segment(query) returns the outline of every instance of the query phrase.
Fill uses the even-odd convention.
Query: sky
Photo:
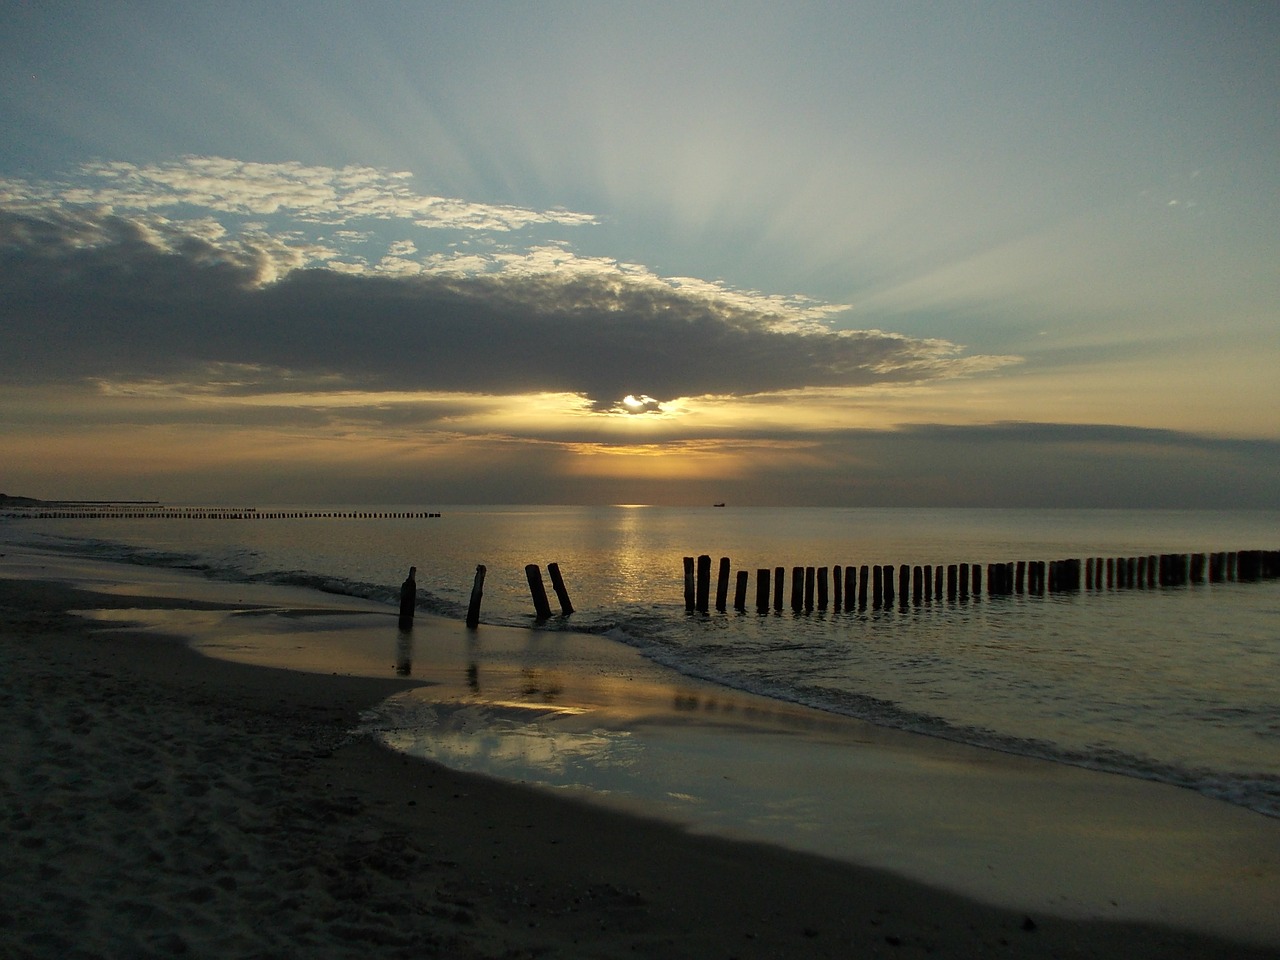
[[[383,2],[0,2],[0,492],[39,497],[234,503],[608,503],[885,506],[1280,507],[1280,7],[1271,2],[912,2],[767,3]]]

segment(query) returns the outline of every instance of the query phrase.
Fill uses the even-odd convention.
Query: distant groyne
[[[0,519],[64,520],[69,519],[240,520],[321,519],[416,519],[439,518],[440,512],[412,511],[341,510],[263,510],[253,507],[231,507],[165,506],[155,502],[135,502],[76,502],[59,503],[47,502],[34,505],[7,508],[0,512]]]
[[[903,607],[938,602],[962,602],[982,596],[996,597],[1129,589],[1152,589],[1206,583],[1255,581],[1280,577],[1280,550],[1241,550],[1204,553],[1171,553],[1126,557],[1096,557],[1043,561],[931,564],[840,564],[828,566],[791,566],[788,602],[787,566],[755,569],[755,609],[761,613],[789,608],[796,613],[828,610],[853,612],[870,608]],[[710,555],[683,558],[685,606],[687,611],[707,613],[711,610],[712,564]],[[721,557],[715,579],[714,609],[727,611],[732,580],[734,610],[746,611],[751,575],[749,570],[733,571],[729,557]]]

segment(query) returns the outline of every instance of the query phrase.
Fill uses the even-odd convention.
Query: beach
[[[0,954],[17,957],[136,956],[761,957],[795,956],[1280,957],[1274,920],[1277,822],[1203,798],[1162,800],[1172,788],[1092,775],[1090,803],[1055,807],[1043,830],[1051,835],[1108,814],[1105,798],[1132,808],[1135,821],[1169,824],[1149,845],[1162,853],[1147,863],[1115,863],[1116,870],[1214,907],[1221,922],[1095,918],[1071,908],[1026,910],[916,880],[880,865],[695,831],[656,816],[584,802],[580,797],[458,770],[391,751],[358,729],[383,700],[451,687],[420,668],[404,676],[281,669],[200,654],[180,634],[129,625],[149,610],[209,621],[262,610],[275,630],[313,630],[318,619],[357,620],[368,607],[294,590],[226,584],[29,552],[0,557],[0,657],[3,661],[3,811],[8,854],[0,897]],[[417,650],[445,649],[462,634],[461,624],[419,616],[413,635]],[[1254,849],[1229,879],[1197,860],[1220,842]],[[714,725],[665,726],[664,736],[716,738]],[[907,767],[910,737],[887,750]],[[1114,838],[1130,862],[1134,837]],[[307,604],[309,616],[268,614]]]

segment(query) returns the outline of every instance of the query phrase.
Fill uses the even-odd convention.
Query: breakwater
[[[309,519],[416,519],[439,518],[440,512],[412,511],[341,510],[264,510],[253,507],[166,506],[153,502],[81,502],[55,503],[49,502],[34,506],[10,507],[0,513],[0,519],[62,520],[72,519],[185,520],[250,520]]]
[[[962,602],[985,595],[992,597],[1109,590],[1170,588],[1205,583],[1256,581],[1280,577],[1280,550],[1240,550],[1189,554],[1154,554],[1132,557],[1096,557],[1041,561],[933,564],[840,564],[828,566],[791,566],[790,571],[789,608],[796,612],[822,610],[849,611],[940,602]],[[684,590],[686,611],[707,613],[711,610],[712,564],[710,554],[684,558]],[[751,577],[750,570],[733,571],[730,557],[721,557],[715,579],[714,609],[727,611],[732,581],[734,610],[746,611]],[[787,566],[755,569],[755,608],[759,613],[782,610],[788,605]]]

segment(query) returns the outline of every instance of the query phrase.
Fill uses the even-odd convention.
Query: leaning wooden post
[[[471,593],[466,621],[466,626],[470,629],[475,629],[478,624],[486,570],[485,564],[477,565]]]
[[[736,575],[734,603],[734,609],[740,612],[745,612],[746,602],[746,596],[748,585],[749,575],[746,570],[739,570]]]
[[[684,582],[684,593],[686,612],[692,612],[695,608],[695,589],[694,566],[694,558],[686,556],[683,560]]]
[[[719,562],[717,578],[716,601],[716,610],[723,613],[726,609],[728,586],[730,571],[730,558],[722,557]]]
[[[557,563],[548,563],[548,571],[555,592],[562,610],[562,614],[566,616],[571,615],[574,611],[566,588]]]
[[[535,608],[536,619],[540,621],[551,618],[551,611],[540,569],[537,564],[528,564],[525,568],[526,576]]]
[[[711,559],[709,555],[700,555],[697,560],[696,609],[703,614],[707,613],[709,608]]]

